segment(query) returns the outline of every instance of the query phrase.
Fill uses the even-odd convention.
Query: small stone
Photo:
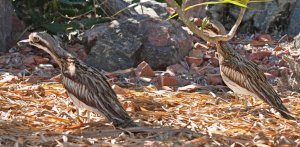
[[[19,49],[15,47],[13,47],[9,49],[8,52],[10,53],[14,53],[19,51]]]
[[[112,86],[113,91],[114,90],[116,94],[119,94],[124,95],[122,94],[127,94],[127,92],[121,87],[115,84],[113,85]]]
[[[289,73],[290,69],[286,67],[281,67],[279,68],[280,76],[284,76],[289,75]]]
[[[188,85],[186,86],[180,87],[179,86],[178,91],[190,92],[194,92],[198,90],[201,86],[197,85]]]
[[[203,57],[203,54],[204,52],[198,49],[194,49],[190,51],[189,54],[190,57],[201,58]]]
[[[203,63],[203,59],[201,58],[190,57],[186,57],[186,60],[189,65],[194,64],[197,66],[201,65]]]
[[[193,20],[196,26],[201,26],[203,22],[204,21],[200,18],[196,18]]]
[[[262,60],[267,57],[270,57],[272,53],[273,52],[267,51],[258,51],[260,52],[256,52],[251,54],[250,53],[249,60],[253,61],[258,60]]]
[[[282,67],[280,66],[288,67],[289,66],[287,62],[285,60],[281,59],[280,61],[279,59],[278,66],[279,66]]]
[[[180,64],[173,64],[175,65],[171,65],[167,67],[166,72],[168,72],[176,74],[184,74],[188,73],[187,69],[186,69]]]
[[[20,51],[23,55],[32,51],[32,48],[28,47],[22,47],[22,49]]]
[[[38,64],[47,64],[50,60],[47,58],[46,58],[39,56],[35,56],[34,59],[35,63]]]
[[[219,59],[216,57],[214,57],[210,59],[211,63],[211,65],[215,67],[219,67]]]
[[[164,75],[160,76],[160,82],[161,86],[177,86],[179,82],[178,82],[176,78],[172,76],[162,76]]]
[[[141,77],[141,76],[148,77],[154,77],[155,75],[154,71],[152,69],[149,65],[149,64],[144,61],[140,63],[137,67],[135,71],[136,75],[136,76]]]
[[[220,74],[208,74],[206,78],[207,84],[210,85],[223,85],[223,81],[222,78]]]
[[[275,51],[282,51],[284,49],[282,47],[278,46],[277,46],[272,50]]]
[[[29,56],[25,58],[24,57],[23,62],[26,66],[27,65],[35,64],[34,56]]]
[[[265,72],[264,75],[265,75],[267,79],[271,79],[275,78],[275,76],[269,73]]]
[[[53,76],[58,74],[58,70],[54,70],[56,69],[52,66],[54,65],[48,64],[40,64],[34,68],[33,74],[38,76],[45,77],[53,77]]]
[[[251,42],[250,44],[253,46],[264,46],[266,44],[273,44],[274,42],[271,36],[272,35],[266,34],[261,34],[263,35],[259,35],[254,38]]]
[[[272,69],[267,72],[269,73],[275,77],[278,77],[280,73],[279,72],[277,69]]]
[[[17,75],[21,77],[24,76],[29,76],[31,73],[26,69],[24,69],[20,71]]]

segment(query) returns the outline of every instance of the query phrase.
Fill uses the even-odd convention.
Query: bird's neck
[[[62,67],[62,62],[64,62],[64,60],[71,58],[71,59],[75,59],[75,57],[70,53],[64,49],[59,45],[58,44],[52,48],[49,48],[46,50],[45,51],[50,54],[53,59],[57,62],[60,67],[61,69]]]
[[[221,41],[216,43],[217,47],[217,51],[220,57],[225,58],[229,58],[230,56],[234,56],[236,53],[237,52],[233,50],[231,46],[228,42],[223,42]]]

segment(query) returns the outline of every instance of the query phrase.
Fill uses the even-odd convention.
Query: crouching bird
[[[116,94],[113,90],[110,85],[107,81],[105,76],[101,74],[98,70],[92,67],[88,66],[83,62],[70,53],[65,50],[60,46],[60,42],[56,40],[50,35],[44,32],[35,32],[30,34],[28,40],[29,44],[41,49],[45,51],[50,54],[53,59],[57,62],[60,68],[63,79],[63,84],[73,102],[77,108],[84,108],[97,114],[103,114],[108,120],[112,122],[114,126],[123,128],[130,127],[136,127],[136,125],[122,106],[118,99]]]

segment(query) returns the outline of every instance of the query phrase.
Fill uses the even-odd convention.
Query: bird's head
[[[49,53],[50,54],[56,53],[57,48],[61,48],[58,41],[56,40],[50,35],[45,32],[34,32],[30,34],[28,40],[30,45],[34,46],[43,50]]]
[[[29,43],[31,45],[41,49],[45,51],[50,54],[59,65],[61,68],[61,60],[67,59],[70,58],[74,58],[74,56],[65,50],[60,46],[60,42],[46,32],[34,32],[30,34],[28,39],[20,41],[19,44],[25,43]]]

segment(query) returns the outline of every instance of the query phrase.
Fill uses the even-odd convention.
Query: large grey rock
[[[12,0],[0,0],[0,52],[7,52],[14,44],[18,40],[16,40],[24,30],[25,26],[17,17],[15,14],[11,1]]]
[[[139,62],[144,61],[151,65],[152,68],[157,69],[162,69],[168,66],[177,62],[187,55],[192,48],[193,43],[192,42],[191,36],[188,35],[186,31],[184,31],[178,23],[174,21],[166,21],[158,19],[145,19],[140,22],[140,30],[144,37],[143,45],[140,51],[140,55]]]
[[[294,9],[292,14],[290,18],[290,21],[288,29],[288,33],[291,34],[296,34],[300,33],[300,0],[297,0],[295,5],[292,5],[292,6]]]
[[[284,34],[288,33],[290,34],[295,34],[299,33],[295,30],[299,29],[300,18],[299,15],[299,6],[297,8],[296,2],[298,6],[300,1],[300,0],[277,0],[272,2],[262,3],[252,3],[248,6],[254,8],[247,10],[239,30],[240,33],[263,33],[280,34]],[[223,23],[227,30],[229,30],[235,22],[238,16],[239,12],[239,7],[227,4],[229,5],[209,5],[206,12],[210,18],[216,19]]]
[[[138,35],[137,30],[139,24],[136,20],[132,19],[124,19],[120,20],[116,20],[109,23],[102,24],[89,30],[85,32],[84,37],[87,42],[86,43],[89,54],[86,63],[94,67],[108,71],[114,71],[120,69],[125,69],[134,66],[135,61],[134,60],[134,55],[136,51],[140,48],[142,44],[141,39]]]
[[[102,24],[91,29],[85,32],[83,36],[87,48],[88,56],[87,63],[90,65],[102,70],[111,71],[133,67],[145,60],[151,67],[155,69],[162,69],[183,59],[192,48],[193,45],[191,37],[177,22],[145,17],[139,17],[137,18],[123,18],[113,21],[110,23]]]

